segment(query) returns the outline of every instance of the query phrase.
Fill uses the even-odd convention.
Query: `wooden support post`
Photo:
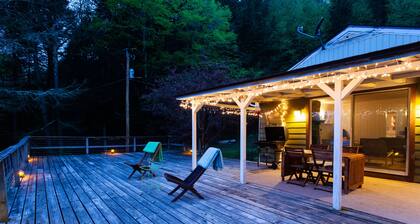
[[[7,191],[7,187],[5,171],[4,163],[2,161],[0,164],[0,222],[7,222],[8,220],[8,215],[9,211],[8,208]]]
[[[247,122],[247,112],[246,110],[249,105],[254,97],[253,95],[249,95],[241,99],[240,97],[234,98],[233,99],[239,107],[240,109],[240,181],[241,185],[246,183],[246,150],[247,132],[246,128]]]
[[[85,139],[85,146],[86,154],[89,154],[89,139],[87,136]]]
[[[197,164],[197,123],[197,112],[202,108],[203,104],[201,103],[196,102],[192,102],[192,170],[193,170],[196,168]]]
[[[333,160],[333,208],[337,210],[341,210],[342,206],[342,143],[343,145],[342,136],[342,121],[341,117],[342,111],[342,100],[352,92],[364,79],[362,78],[358,78],[353,80],[343,89],[343,80],[336,80],[334,83],[334,89],[323,83],[318,84],[319,88],[329,95],[330,97],[334,99],[334,135]]]
[[[167,139],[167,150],[170,150],[170,143],[171,145],[170,141],[170,137],[168,134]]]

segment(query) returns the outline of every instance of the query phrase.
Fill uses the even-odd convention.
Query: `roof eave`
[[[420,54],[420,42],[416,42],[411,44],[403,45],[378,51],[372,52],[365,54],[328,62],[320,64],[289,71],[277,73],[266,77],[229,84],[193,92],[181,95],[176,98],[178,100],[185,100],[191,98],[212,94],[223,91],[263,84],[295,78],[299,78],[319,73],[327,72],[357,66],[361,66],[378,62],[404,57]]]

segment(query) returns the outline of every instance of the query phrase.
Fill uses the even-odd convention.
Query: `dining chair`
[[[304,187],[308,181],[309,180],[313,177],[312,172],[312,167],[308,164],[304,153],[304,149],[302,148],[295,148],[285,147],[284,151],[285,155],[285,161],[287,165],[286,165],[285,169],[290,169],[291,173],[288,180],[287,179],[287,183],[298,185]],[[306,177],[302,176],[306,173]],[[295,179],[293,181],[293,177],[294,175]]]
[[[329,179],[332,177],[333,173],[333,166],[328,164],[332,164],[333,158],[333,152],[331,151],[320,150],[316,148],[312,148],[313,167],[313,171],[317,171],[317,175],[315,179],[315,189],[326,190],[325,188],[318,188],[320,181],[324,187],[325,186],[329,184]]]
[[[330,145],[322,144],[312,144],[310,147],[311,150],[315,149],[316,150],[323,151],[327,151],[331,150],[329,146]]]

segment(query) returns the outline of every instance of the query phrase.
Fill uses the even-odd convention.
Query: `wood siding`
[[[416,93],[415,106],[414,111],[415,109],[415,135],[414,140],[415,144],[414,151],[414,168],[413,181],[416,182],[420,183],[420,87],[419,89],[420,84],[417,84],[416,90],[415,93]]]

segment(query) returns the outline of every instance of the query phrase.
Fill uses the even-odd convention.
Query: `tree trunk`
[[[48,63],[47,70],[49,83],[49,88],[58,88],[59,86],[58,67],[58,46],[56,38],[50,38],[48,42],[47,51]]]

